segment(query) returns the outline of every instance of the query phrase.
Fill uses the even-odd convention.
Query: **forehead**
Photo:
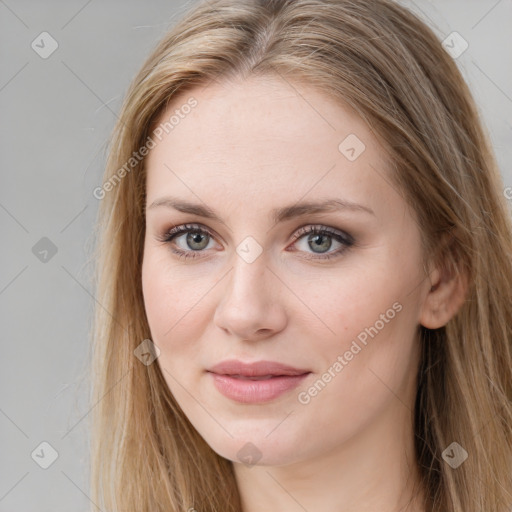
[[[262,206],[268,199],[269,203],[292,202],[307,193],[307,199],[339,195],[354,201],[376,194],[375,188],[383,180],[377,176],[385,174],[386,160],[383,150],[362,119],[344,103],[335,101],[313,87],[275,77],[258,77],[247,80],[214,82],[191,89],[176,96],[159,118],[160,138],[153,137],[156,145],[150,152],[146,161],[148,199],[153,200],[161,193],[166,192],[196,200],[203,195],[212,200],[238,202],[248,207],[247,199],[257,200],[251,207]],[[193,108],[186,107],[195,103]]]

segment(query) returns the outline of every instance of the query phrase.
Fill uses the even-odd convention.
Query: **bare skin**
[[[146,310],[153,340],[162,352],[157,360],[171,392],[191,422],[214,451],[233,462],[245,512],[314,512],[325,511],[362,512],[423,512],[413,445],[413,412],[419,356],[418,325],[434,328],[444,325],[460,306],[463,291],[434,267],[427,276],[422,265],[419,228],[413,213],[391,183],[386,154],[363,121],[350,109],[305,86],[269,77],[200,86],[174,99],[161,119],[167,119],[193,95],[199,104],[156,144],[148,156],[146,231],[142,280]],[[266,403],[240,403],[224,396],[214,387],[208,368],[228,358],[246,362],[270,360],[311,371],[300,386]],[[367,207],[306,214],[276,223],[271,217],[272,210],[304,201],[318,202],[331,198]],[[152,204],[168,196],[214,209],[221,221]],[[159,239],[172,227],[192,223],[191,236],[181,233],[169,243]],[[239,245],[254,254],[258,247],[263,251],[250,263],[236,252]],[[327,228],[342,236],[341,241],[330,233],[319,236],[298,229]],[[364,151],[353,138],[339,149],[339,145],[352,133],[365,145]],[[194,255],[183,260],[170,248]],[[254,463],[241,457],[248,449]],[[197,225],[212,235],[197,233]],[[313,390],[320,379],[325,385]]]

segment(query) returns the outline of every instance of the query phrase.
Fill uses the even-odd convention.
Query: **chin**
[[[235,463],[243,464],[249,467],[254,465],[267,466],[275,466],[291,464],[301,459],[298,449],[299,446],[304,446],[304,440],[295,440],[285,428],[278,435],[277,431],[282,427],[278,426],[275,432],[271,431],[277,427],[275,421],[269,428],[265,421],[265,428],[255,429],[254,424],[246,429],[239,428],[236,434],[230,431],[234,437],[230,437],[224,432],[222,436],[214,439],[209,436],[204,438],[211,448],[219,455]],[[228,431],[230,426],[226,425]]]

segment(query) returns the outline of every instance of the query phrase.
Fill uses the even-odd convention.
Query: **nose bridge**
[[[226,279],[215,315],[215,321],[218,326],[244,339],[250,339],[257,334],[276,332],[284,327],[286,322],[284,310],[279,303],[280,295],[275,287],[275,278],[268,264],[268,259],[261,248],[258,255],[254,252],[255,246],[251,246],[249,241],[248,247],[242,243],[237,248],[237,254],[233,255],[232,269]]]
[[[236,249],[237,254],[233,257],[233,268],[228,279],[229,294],[234,296],[239,302],[245,298],[252,300],[259,297],[263,298],[265,294],[265,287],[268,277],[269,271],[267,257],[260,245],[257,248],[252,242],[243,241]]]

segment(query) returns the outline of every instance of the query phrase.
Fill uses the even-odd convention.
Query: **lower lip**
[[[262,403],[270,401],[285,393],[297,387],[305,378],[309,373],[291,376],[278,376],[262,380],[254,380],[237,378],[226,375],[222,375],[209,372],[212,376],[216,387],[223,395],[235,401],[242,403]]]

